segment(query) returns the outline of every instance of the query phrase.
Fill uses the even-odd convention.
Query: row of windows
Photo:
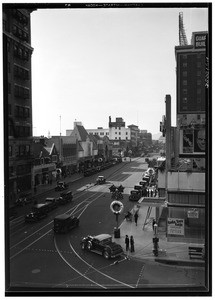
[[[26,156],[30,155],[30,145],[21,145],[19,146],[18,147],[18,155],[21,156]],[[9,145],[9,156],[13,156],[14,149],[14,148],[16,148],[11,145]]]
[[[16,9],[13,9],[13,16],[14,18],[25,26],[28,24],[28,18],[26,16]]]
[[[117,139],[121,140],[121,137],[117,138],[116,136],[115,139],[116,141]],[[128,137],[126,137],[126,140],[128,140]]]
[[[31,136],[31,127],[29,126],[16,126],[14,129],[14,126],[10,124],[8,128],[8,132],[9,136],[23,137],[27,137]],[[15,133],[14,131],[15,128]]]
[[[15,117],[22,118],[29,118],[30,116],[30,108],[25,107],[21,106],[16,106],[15,109]]]
[[[34,160],[34,165],[36,166],[41,165],[48,164],[52,162],[55,162],[53,163],[57,162],[57,155],[52,155],[52,157],[36,158]]]
[[[20,98],[29,99],[30,95],[30,93],[29,89],[22,86],[17,85],[15,84],[14,90],[14,94],[15,96]]]
[[[199,79],[196,81],[197,85],[202,85],[202,80]],[[182,83],[184,86],[187,86],[188,82],[187,80],[183,80]]]
[[[115,132],[116,136],[117,134],[121,135],[121,132],[117,132],[119,133]],[[124,133],[127,135],[128,135],[128,132]]]
[[[13,48],[14,54],[14,56],[26,61],[28,61],[30,56],[30,51],[26,48],[21,46],[16,43],[16,45],[15,43]]]
[[[25,80],[29,80],[29,70],[21,67],[15,64],[14,67],[14,74],[16,77],[21,78]]]
[[[19,38],[27,42],[29,41],[29,37],[28,33],[23,30],[14,24],[12,30],[13,34]]]

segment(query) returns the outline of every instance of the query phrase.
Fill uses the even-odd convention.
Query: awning
[[[141,206],[154,206],[158,207],[163,206],[167,206],[166,197],[141,197],[138,202]]]

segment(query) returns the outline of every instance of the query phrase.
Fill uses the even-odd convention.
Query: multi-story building
[[[6,175],[8,189],[9,203],[13,204],[18,194],[31,189],[32,185],[32,164],[33,160],[32,153],[32,102],[31,79],[31,57],[33,50],[31,46],[31,38],[30,15],[33,10],[27,9],[11,9],[5,4],[3,8],[3,67],[4,71],[3,75],[4,81],[4,100],[5,122],[5,136],[6,134],[5,144],[8,150],[8,161],[6,161],[5,168],[9,170],[9,179]]]
[[[194,32],[192,36],[192,45],[176,46],[175,50],[177,69],[177,128],[171,127],[171,100],[169,96],[166,97],[166,120],[165,124],[166,146],[166,168],[165,172],[160,172],[158,178],[158,186],[160,190],[160,196],[165,196],[168,203],[167,218],[167,236],[169,240],[180,240],[192,242],[200,242],[204,243],[205,235],[205,206],[206,202],[205,179],[205,150],[206,152],[205,135],[206,128],[205,119],[205,114],[206,100],[209,101],[206,97],[206,87],[205,83],[206,73],[206,60],[207,32]]]
[[[96,129],[87,129],[87,132],[90,134],[97,135],[102,138],[105,136],[108,136],[109,138],[109,129],[104,129],[103,127],[99,127]]]

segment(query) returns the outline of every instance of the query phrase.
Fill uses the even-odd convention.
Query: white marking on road
[[[104,289],[108,289],[105,286],[101,285],[87,277],[87,276],[83,274],[72,266],[63,256],[59,250],[56,243],[56,239],[54,237],[54,241],[55,247],[58,253],[65,263],[72,269],[80,275],[90,281],[96,285],[97,285],[103,288]],[[57,285],[62,285],[60,284],[59,284]]]
[[[141,270],[136,284],[136,289],[138,286],[139,282],[143,275],[143,271],[144,271],[145,266],[144,264]]]
[[[132,286],[127,284],[115,279],[112,277],[102,272],[95,268],[84,260],[75,250],[69,241],[69,244],[72,250],[78,258],[82,261],[87,265],[93,269],[95,271],[112,280],[116,282],[121,284],[122,285],[132,288],[135,288]]]

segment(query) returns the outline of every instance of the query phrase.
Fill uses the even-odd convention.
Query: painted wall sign
[[[171,235],[184,235],[184,219],[172,218],[168,218],[167,222],[167,226],[168,234]]]

